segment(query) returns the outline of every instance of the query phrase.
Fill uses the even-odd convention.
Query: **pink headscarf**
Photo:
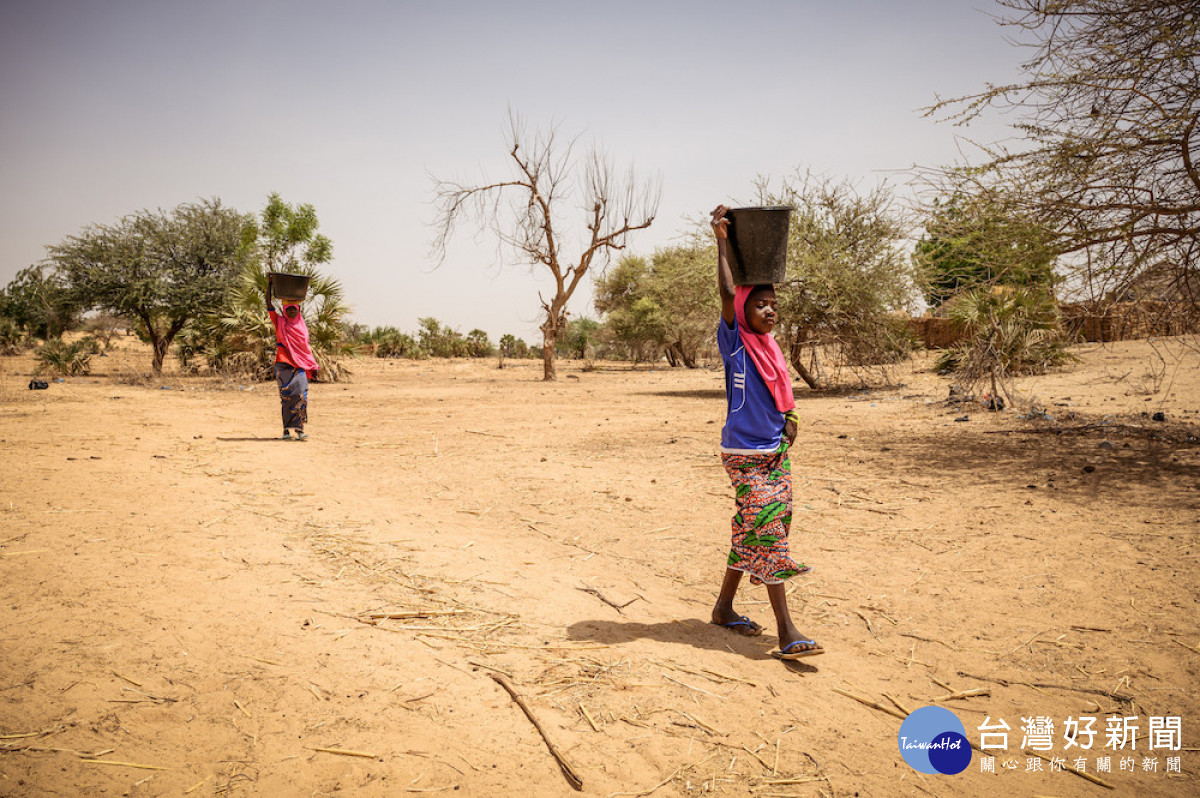
[[[765,384],[772,395],[778,410],[785,413],[795,407],[795,403],[787,361],[773,335],[756,333],[751,330],[747,322],[745,312],[745,303],[756,286],[735,286],[735,312],[740,338]]]
[[[283,345],[290,360],[298,368],[305,370],[311,377],[319,368],[310,347],[308,330],[302,315],[298,312],[295,319],[289,319],[285,313],[272,313],[272,320],[275,330],[277,342]],[[289,303],[283,307],[285,311],[288,306],[295,303]]]

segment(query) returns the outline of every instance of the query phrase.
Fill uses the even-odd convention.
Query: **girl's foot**
[[[714,609],[711,623],[734,631],[744,636],[753,637],[761,635],[763,631],[763,627],[745,616],[736,614],[732,609],[725,611]]]
[[[302,441],[306,441],[308,437],[306,433],[302,430],[296,430],[296,439]]]
[[[285,440],[292,440],[289,430],[285,428],[280,439]]]
[[[813,639],[806,639],[801,637],[785,643],[781,640],[779,649],[771,652],[771,656],[777,659],[788,661],[795,660],[805,657],[818,655],[826,653],[819,643]]]

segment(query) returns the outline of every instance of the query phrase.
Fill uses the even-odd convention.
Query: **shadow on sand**
[[[580,621],[567,628],[569,638],[576,641],[590,641],[613,645],[644,639],[717,651],[733,651],[751,660],[770,660],[770,655],[761,642],[775,639],[770,634],[754,638],[744,636],[697,619],[684,619],[650,624],[631,621],[591,620]],[[780,662],[792,671],[804,675],[818,672],[817,668],[805,661]]]

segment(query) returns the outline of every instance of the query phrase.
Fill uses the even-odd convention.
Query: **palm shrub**
[[[19,353],[24,346],[26,339],[25,334],[14,320],[4,316],[0,316],[0,355],[14,355]]]
[[[35,352],[35,357],[39,364],[37,372],[47,371],[66,376],[87,375],[90,371],[90,359],[98,350],[98,342],[93,337],[88,336],[69,344],[58,338],[50,338]]]
[[[276,347],[274,331],[265,307],[266,271],[260,262],[249,263],[218,311],[196,320],[182,335],[176,353],[184,367],[194,370],[196,358],[203,357],[210,371],[231,374],[248,374],[270,378]],[[310,276],[308,296],[302,305],[302,312],[309,331],[311,349],[320,367],[321,379],[329,381],[337,381],[350,374],[342,359],[353,356],[356,345],[344,337],[343,323],[349,311],[340,282],[318,272],[309,264],[292,264],[292,272]]]
[[[970,392],[986,382],[990,387],[992,396],[1004,395],[1012,405],[1011,377],[1021,374],[1042,373],[1073,358],[1066,349],[1067,341],[1060,323],[1060,313],[1049,290],[1036,286],[984,286],[963,293],[948,302],[948,317],[963,330],[966,338],[937,358],[936,367],[939,371],[953,371],[961,377]]]
[[[418,359],[427,356],[414,337],[391,326],[377,327],[364,337],[365,342],[374,346],[374,355],[379,358],[401,358]]]

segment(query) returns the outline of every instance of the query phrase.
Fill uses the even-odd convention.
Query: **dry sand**
[[[803,423],[795,455],[794,555],[815,571],[793,581],[790,600],[799,627],[822,642],[828,653],[787,666],[768,656],[776,641],[764,589],[743,584],[738,607],[768,628],[762,638],[743,638],[707,623],[726,554],[732,495],[715,451],[724,409],[720,371],[563,366],[557,384],[542,383],[539,363],[359,361],[352,383],[313,385],[309,443],[278,442],[275,388],[172,375],[151,384],[129,385],[119,374],[149,359],[134,346],[96,363],[97,374],[28,391],[29,357],[0,360],[0,796],[91,795],[573,795],[536,728],[491,675],[506,676],[593,796],[1197,795],[1200,739],[1200,491],[1200,368],[1185,342],[1165,341],[1171,368],[1156,386],[1145,341],[1081,349],[1078,367],[1021,383],[1056,419],[1035,421],[946,404],[948,384],[919,356],[894,390],[798,396]],[[978,754],[959,776],[923,775],[907,766],[897,748],[900,719],[837,691],[912,710],[959,690],[985,694],[939,701],[961,718],[973,743],[986,717],[1010,724],[1010,741],[985,774]],[[1096,716],[1098,733],[1085,770],[1111,755],[1110,790],[1021,753],[1023,716],[1055,723],[1051,758],[1078,759],[1061,738],[1067,717]],[[1181,751],[1150,750],[1149,718],[1181,718]],[[1104,750],[1107,717],[1137,717],[1135,749]]]

